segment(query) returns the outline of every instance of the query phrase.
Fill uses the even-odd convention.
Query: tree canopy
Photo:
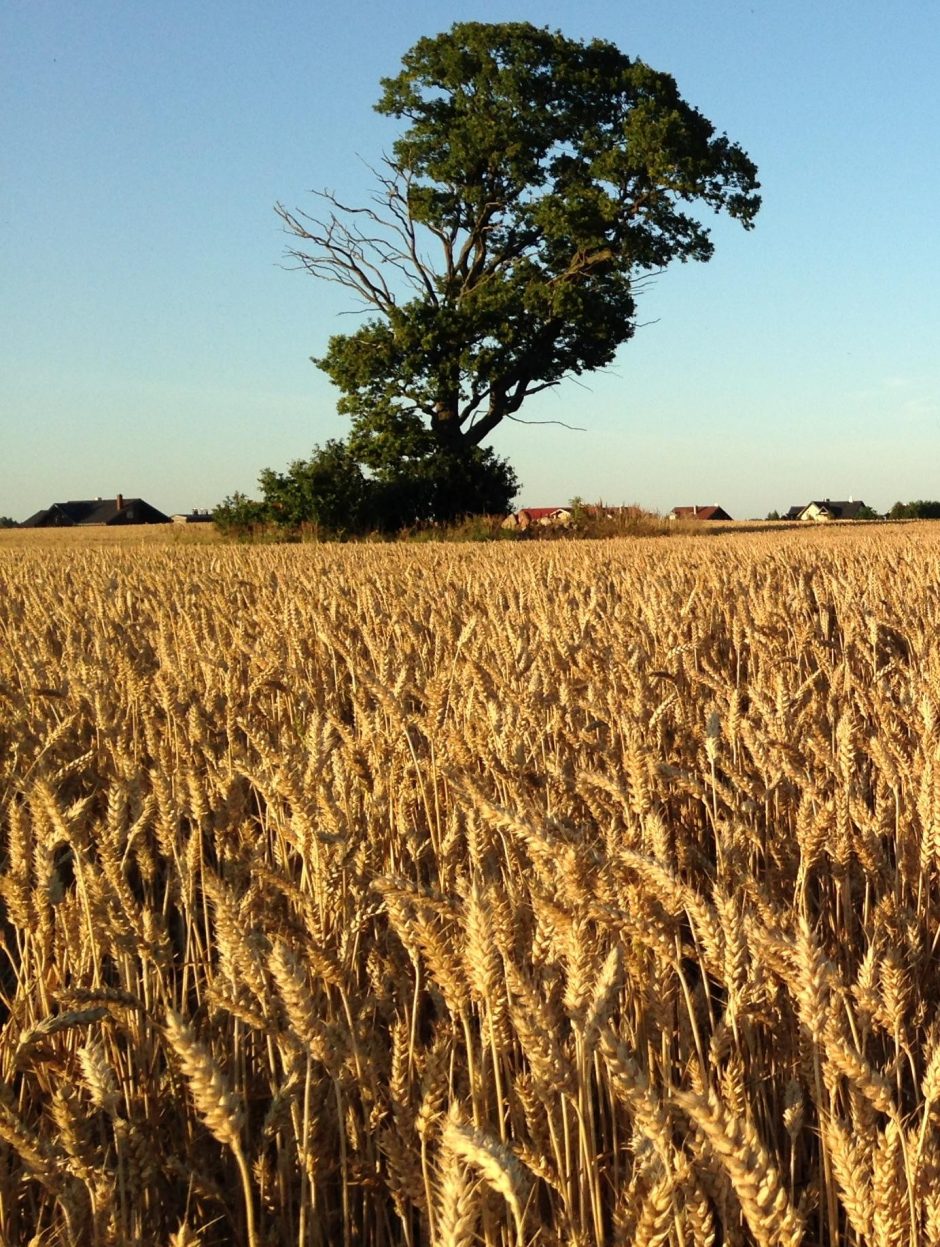
[[[214,511],[214,520],[223,530],[242,532],[273,526],[294,531],[305,525],[315,527],[323,536],[340,537],[372,532],[392,532],[431,522],[451,522],[470,514],[505,515],[519,487],[512,467],[486,447],[472,447],[462,455],[442,449],[415,458],[387,456],[387,461],[365,471],[348,441],[330,440],[314,449],[309,460],[295,459],[284,473],[265,468],[258,477],[262,500],[254,501],[239,493],[226,498]]]
[[[750,229],[760,204],[756,167],[745,152],[681,97],[673,79],[601,40],[581,42],[527,23],[466,23],[418,42],[404,57],[401,73],[383,80],[377,111],[406,123],[377,174],[371,203],[350,207],[331,191],[320,192],[321,216],[276,209],[296,242],[289,253],[312,275],[338,282],[354,294],[368,316],[356,331],[331,337],[325,354],[315,360],[341,391],[338,409],[352,418],[351,452],[371,470],[436,454],[466,455],[537,392],[607,365],[636,330],[636,297],[644,279],[675,261],[708,260],[714,248],[701,209],[724,212]]]
[[[940,518],[940,501],[932,500],[916,500],[905,503],[897,501],[888,513],[888,519],[935,519]]]

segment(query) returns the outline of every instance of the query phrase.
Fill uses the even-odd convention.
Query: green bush
[[[260,473],[259,482],[271,519],[280,526],[297,529],[304,525],[331,535],[340,536],[361,531],[370,525],[369,483],[345,442],[330,439],[323,447],[317,446],[309,459],[292,461],[285,474],[267,468]]]
[[[476,447],[456,453],[428,446],[407,457],[393,458],[380,444],[363,445],[333,440],[315,448],[309,460],[293,460],[285,473],[265,468],[258,477],[263,499],[255,502],[239,492],[228,498],[212,513],[221,530],[230,535],[258,535],[267,529],[309,537],[345,538],[375,532],[389,534],[431,525],[452,525],[470,516],[506,516],[519,485],[511,466],[488,449]]]
[[[245,536],[270,524],[271,520],[270,512],[266,503],[252,500],[242,493],[236,491],[233,495],[227,497],[213,511],[213,520],[222,534]]]
[[[940,501],[917,500],[906,503],[896,502],[888,513],[888,519],[940,519]]]

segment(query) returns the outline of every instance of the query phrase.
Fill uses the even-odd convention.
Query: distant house
[[[680,506],[674,507],[667,517],[671,520],[690,519],[705,521],[729,521],[733,518],[722,508],[716,505]]]
[[[535,507],[533,508],[524,508],[514,514],[507,517],[503,522],[502,527],[507,528],[516,528],[524,530],[534,526],[567,526],[571,521],[572,513],[571,508],[563,507]]]
[[[37,512],[21,523],[20,527],[35,528],[136,525],[169,523],[170,518],[142,499],[138,498],[126,498],[118,493],[115,498],[71,501],[52,504],[49,508]]]
[[[211,511],[204,509],[194,509],[189,513],[176,513],[172,515],[171,519],[174,524],[213,523],[213,517]]]
[[[811,501],[801,508],[792,506],[787,514],[787,518],[794,518],[801,521],[828,522],[835,520],[849,520],[856,519],[860,511],[866,509],[864,501],[858,500],[836,501],[828,499]]]

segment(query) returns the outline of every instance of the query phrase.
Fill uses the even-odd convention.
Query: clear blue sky
[[[333,333],[355,325],[342,291],[282,267],[286,242],[272,204],[313,208],[308,190],[327,187],[361,201],[370,187],[366,167],[391,146],[397,124],[372,112],[379,84],[416,40],[461,20],[529,20],[580,38],[603,37],[675,76],[685,97],[748,151],[760,168],[765,203],[753,233],[717,221],[713,261],[669,269],[642,299],[643,328],[610,370],[541,396],[522,415],[582,425],[584,429],[500,427],[492,443],[515,463],[528,505],[561,503],[576,494],[665,510],[675,504],[719,502],[735,516],[758,515],[815,497],[860,497],[883,509],[899,498],[940,497],[940,91],[940,16],[933,3],[848,0],[733,3],[722,0],[481,0],[445,6],[425,0],[351,0],[343,5],[285,0],[159,0],[6,0],[0,12],[0,513],[19,519],[57,499],[139,494],[165,510],[212,505],[236,488],[251,493],[259,470],[307,455],[314,443],[344,433],[331,386],[309,361]]]

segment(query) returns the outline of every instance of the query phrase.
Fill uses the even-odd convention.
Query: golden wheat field
[[[588,543],[246,547],[150,539],[100,543],[16,537],[0,543],[0,899],[0,1240],[3,1244],[296,1247],[590,1247],[814,1244],[892,1247],[940,1243],[940,535],[917,526]]]

